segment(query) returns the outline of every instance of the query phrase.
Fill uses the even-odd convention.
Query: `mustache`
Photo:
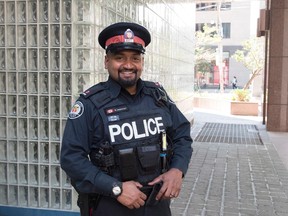
[[[124,72],[128,72],[137,73],[138,70],[136,69],[132,69],[120,68],[118,71],[119,73]]]

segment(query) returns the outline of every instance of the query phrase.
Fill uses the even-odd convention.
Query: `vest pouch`
[[[160,145],[150,145],[148,146],[143,146],[137,147],[137,149],[138,159],[140,163],[141,169],[140,171],[142,175],[147,175],[157,173],[160,168]]]
[[[122,181],[126,181],[133,180],[137,179],[138,175],[137,172],[137,168],[136,164],[137,164],[135,153],[134,154],[133,148],[126,148],[128,149],[123,149],[119,150],[119,165],[121,176]]]

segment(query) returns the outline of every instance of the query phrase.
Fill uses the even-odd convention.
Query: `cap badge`
[[[132,30],[131,29],[127,29],[124,33],[124,41],[127,42],[132,42],[133,44],[134,40],[134,34]]]

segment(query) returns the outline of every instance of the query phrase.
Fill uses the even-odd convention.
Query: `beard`
[[[138,80],[137,76],[137,72],[139,72],[135,69],[131,70],[123,69],[121,70],[119,70],[118,75],[119,73],[118,79],[118,83],[124,88],[128,88],[136,85]],[[120,73],[125,71],[130,72],[131,72],[135,75],[134,78],[126,78],[126,79],[122,77],[121,77]]]

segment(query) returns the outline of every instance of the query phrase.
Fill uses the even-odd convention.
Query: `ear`
[[[109,58],[106,54],[105,57],[104,61],[105,69],[109,68],[108,67],[108,64]]]

